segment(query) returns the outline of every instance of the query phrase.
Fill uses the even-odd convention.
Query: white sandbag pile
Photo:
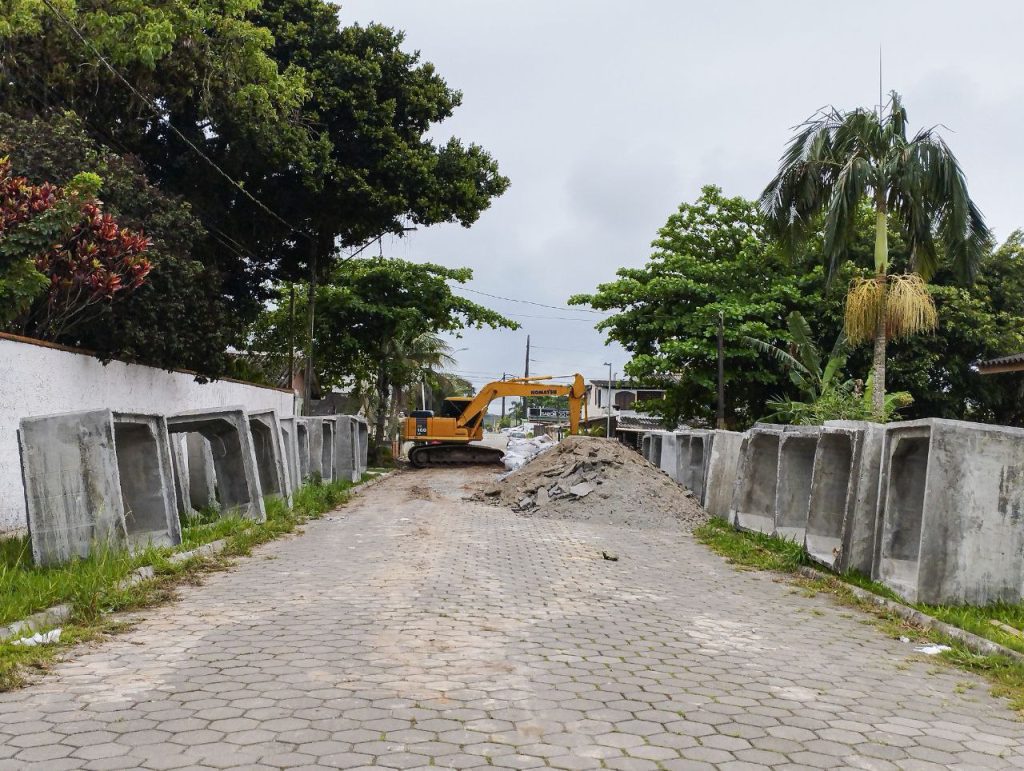
[[[511,472],[520,468],[536,456],[556,446],[557,442],[545,434],[531,439],[510,439],[503,460],[506,469]]]

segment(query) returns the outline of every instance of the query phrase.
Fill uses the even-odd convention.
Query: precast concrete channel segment
[[[36,685],[0,696],[0,769],[331,768],[605,768],[627,771],[769,768],[1024,768],[1024,724],[978,679],[915,654],[911,646],[886,638],[864,616],[802,593],[769,574],[737,571],[681,531],[641,530],[524,517],[463,498],[493,473],[482,469],[434,469],[396,475],[295,537],[267,544],[229,571],[210,575],[202,586],[181,588],[181,601],[149,611],[133,630],[99,646],[79,648]],[[602,560],[601,551],[615,552],[619,561]]]

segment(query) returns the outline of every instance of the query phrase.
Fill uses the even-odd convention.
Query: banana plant
[[[792,382],[808,402],[814,402],[830,389],[848,387],[852,390],[854,383],[848,380],[840,383],[848,357],[847,339],[843,333],[839,335],[827,359],[822,363],[821,353],[814,341],[809,324],[799,311],[793,311],[787,318],[787,329],[792,342],[786,349],[749,336],[744,338],[746,342],[782,365]]]

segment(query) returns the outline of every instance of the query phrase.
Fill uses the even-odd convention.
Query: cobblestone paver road
[[[528,519],[460,499],[484,471],[444,470],[401,475],[368,492],[350,507],[307,527],[304,535],[265,546],[230,572],[212,575],[203,586],[184,588],[182,601],[150,612],[134,631],[96,648],[80,650],[37,685],[0,697],[0,768],[87,769],[436,767],[644,771],[714,768],[1024,768],[1024,724],[976,678],[938,666],[883,635],[861,617],[760,574],[736,571],[684,534]],[[618,562],[601,559],[602,549],[616,552]]]

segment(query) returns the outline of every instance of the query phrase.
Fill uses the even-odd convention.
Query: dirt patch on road
[[[486,488],[478,497],[496,505],[509,506],[526,516],[623,525],[644,529],[680,526],[690,528],[706,521],[707,515],[688,492],[635,452],[616,442],[591,437],[573,436],[533,459],[521,468]]]

